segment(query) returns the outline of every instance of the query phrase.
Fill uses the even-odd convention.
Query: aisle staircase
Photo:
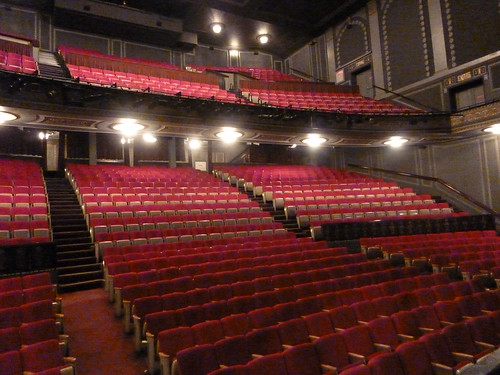
[[[57,55],[55,53],[47,51],[40,51],[39,54],[38,64],[40,76],[44,78],[59,80],[64,80],[68,81],[72,80],[65,69],[62,66]]]
[[[47,194],[50,207],[50,214],[53,233],[53,239],[56,246],[57,260],[57,269],[56,269],[58,289],[60,293],[101,287],[103,283],[102,265],[97,262],[93,245],[80,204],[72,187],[67,179],[58,177],[46,177]]]

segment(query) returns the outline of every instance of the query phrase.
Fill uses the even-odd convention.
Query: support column
[[[213,165],[212,158],[213,142],[212,140],[208,140],[207,143],[207,171],[208,173],[212,173]]]
[[[97,134],[95,133],[90,133],[88,134],[89,140],[89,164],[92,165],[96,165],[97,163]]]
[[[59,173],[64,173],[65,160],[66,156],[67,132],[59,132],[58,156],[58,165],[57,169]]]
[[[442,15],[442,9],[441,5],[440,0],[428,0],[429,16],[431,33],[435,72],[439,72],[448,69],[445,39],[443,22]]]
[[[168,145],[169,163],[169,167],[171,168],[175,168],[176,166],[176,138],[172,137],[168,139]]]
[[[327,80],[330,82],[335,82],[336,72],[335,52],[334,39],[334,31],[332,27],[330,27],[325,34],[326,51],[328,64]]]
[[[376,0],[372,0],[367,4],[370,33],[370,37],[372,52],[372,64],[374,85],[381,87],[385,87],[381,40],[380,38],[379,15]],[[384,92],[374,89],[374,98],[378,100]]]

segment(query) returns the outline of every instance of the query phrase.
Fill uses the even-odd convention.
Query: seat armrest
[[[458,361],[462,361],[467,360],[473,363],[477,362],[476,361],[473,355],[465,353],[457,352],[452,352],[453,357]]]
[[[290,348],[294,346],[292,345],[286,344],[282,344],[283,349],[285,350]]]
[[[474,341],[474,342],[481,350],[490,350],[495,349],[495,346],[491,344],[484,342],[478,341]]]
[[[401,342],[405,342],[412,341],[416,339],[414,336],[402,334],[397,334]]]
[[[455,375],[455,373],[454,369],[448,366],[438,363],[433,362],[431,363],[433,370],[433,374],[436,375]]]
[[[360,362],[364,364],[368,363],[367,362],[367,358],[362,355],[356,353],[350,352],[348,352],[348,354],[349,358],[352,363],[356,362]]]
[[[434,331],[434,329],[425,327],[419,327],[419,329],[422,333],[423,334],[429,333]]]
[[[440,322],[443,326],[447,326],[455,324],[453,322],[445,321],[440,321]]]
[[[380,343],[374,343],[374,345],[377,351],[385,351],[390,352],[394,349],[389,345]]]
[[[319,336],[309,335],[309,338],[311,342],[313,342],[317,340],[318,338],[319,340]]]
[[[338,375],[338,369],[335,367],[330,365],[322,364],[321,363],[321,368],[323,373],[328,373],[334,375]]]
[[[159,353],[160,375],[171,375],[172,364],[172,360],[170,356],[162,352]]]
[[[263,355],[253,353],[252,356],[253,359],[259,358],[263,356]]]

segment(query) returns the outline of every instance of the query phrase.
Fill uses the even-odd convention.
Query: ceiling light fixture
[[[223,131],[216,133],[216,136],[221,139],[224,143],[233,143],[239,138],[243,136],[243,133],[237,131],[233,128],[223,128]]]
[[[157,142],[157,138],[150,133],[147,133],[143,134],[143,140],[147,143],[153,143]]]
[[[0,124],[5,122],[7,121],[11,121],[17,119],[17,116],[11,113],[3,111],[0,111]]]
[[[189,148],[192,150],[197,150],[201,148],[201,141],[198,139],[188,139]]]
[[[271,37],[269,34],[260,34],[257,36],[257,40],[262,44],[266,44],[270,41]]]
[[[224,28],[224,24],[217,22],[218,23],[213,23],[210,25],[212,30],[215,34],[217,34],[221,33]]]
[[[317,134],[309,134],[307,138],[303,139],[301,142],[311,147],[319,147],[319,146],[327,141],[327,139],[323,137],[321,137]]]
[[[145,126],[136,122],[136,120],[132,119],[123,119],[117,124],[113,125],[113,129],[118,131],[122,133],[124,136],[128,137],[132,137],[136,135],[137,133],[145,128]]]
[[[392,147],[400,147],[405,143],[409,141],[408,139],[400,137],[401,136],[394,136],[389,139],[389,140],[384,142],[385,145],[388,145]]]
[[[500,123],[496,124],[495,124],[483,130],[485,132],[491,133],[495,135],[496,135],[500,134]]]

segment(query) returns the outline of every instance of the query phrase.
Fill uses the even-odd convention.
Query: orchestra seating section
[[[61,300],[56,295],[56,288],[51,282],[50,273],[44,272],[0,279],[0,374],[20,375],[29,373],[44,374],[76,374],[76,365],[75,358],[69,357],[68,335],[64,334],[63,316],[61,312]]]
[[[251,76],[252,78],[266,82],[289,81],[296,81],[300,82],[302,79],[292,75],[282,73],[276,70],[268,68],[252,67],[224,67],[208,66],[194,65],[186,66],[186,70],[195,72],[202,73],[208,70],[213,71],[231,73],[242,73]]]
[[[0,159],[0,246],[11,245],[26,243],[51,242],[51,235],[46,190],[40,166],[34,162],[10,159]]]
[[[462,215],[467,213],[455,213],[447,203],[437,203],[428,195],[418,195],[410,188],[400,188],[395,182],[389,182],[359,174],[320,167],[250,166],[221,166],[216,173],[222,178],[232,182],[257,196],[262,196],[264,202],[271,202],[276,210],[284,210],[287,219],[296,219],[300,228],[310,228],[313,238],[320,238],[321,224],[332,223],[384,220],[399,220],[407,218],[433,218]]]
[[[66,174],[77,194],[96,246],[96,254],[103,263],[106,290],[115,315],[122,318],[124,332],[131,333],[136,351],[147,355],[148,373],[167,375],[276,374],[304,374],[456,374],[458,370],[498,364],[500,339],[500,289],[489,289],[482,276],[494,276],[499,267],[500,240],[494,231],[476,231],[369,238],[361,238],[361,252],[308,237],[299,237],[274,219],[272,212],[264,211],[252,195],[274,205],[273,209],[301,218],[301,202],[319,204],[315,194],[341,196],[351,205],[357,198],[373,203],[379,194],[380,207],[396,198],[403,202],[417,195],[388,182],[347,171],[309,166],[219,166],[213,175],[189,168],[139,167],[67,164]],[[47,273],[40,276],[13,277],[0,281],[0,364],[16,375],[25,371],[55,373],[60,369],[74,374],[74,359],[68,358],[67,339],[62,333],[61,306]],[[33,172],[20,174],[24,181],[14,183],[13,173],[2,173],[13,198],[16,186],[32,186],[31,180],[42,179],[30,163]],[[42,364],[36,359],[41,351],[51,353],[52,359]],[[1,161],[2,168],[21,168],[19,162]],[[303,199],[290,200],[288,195],[296,190]],[[449,268],[455,269],[461,280],[453,279]],[[382,253],[382,257],[369,257],[371,251]],[[402,260],[397,268],[391,260],[398,257]],[[438,212],[437,216],[454,214]],[[30,327],[35,320],[40,326]]]

